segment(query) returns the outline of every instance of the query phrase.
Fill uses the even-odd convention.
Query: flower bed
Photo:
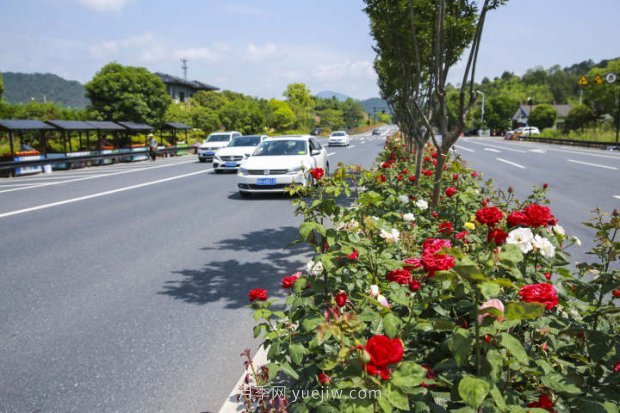
[[[448,180],[439,208],[429,208],[436,154],[427,146],[420,180],[412,174],[414,160],[397,139],[389,140],[375,170],[340,166],[330,178],[314,172],[316,187],[291,190],[311,197],[296,202],[296,211],[304,216],[299,238],[313,247],[315,254],[305,271],[282,278],[282,288],[288,292],[283,311],[273,311],[269,292],[257,287],[249,293],[257,323],[253,333],[269,348],[267,366],[254,366],[247,382],[269,387],[285,381],[286,396],[269,399],[247,393],[241,398],[248,410],[303,412],[317,411],[332,412],[521,412],[552,411],[617,412],[620,371],[618,308],[611,301],[620,296],[620,273],[614,267],[620,247],[614,239],[620,227],[618,212],[608,215],[598,212],[588,225],[597,230],[596,264],[579,264],[574,275],[568,268],[570,247],[581,242],[565,233],[546,204],[545,185],[536,188],[524,202],[517,201],[511,191],[497,191],[459,161],[447,162],[445,174]],[[343,198],[355,201],[345,206]]]

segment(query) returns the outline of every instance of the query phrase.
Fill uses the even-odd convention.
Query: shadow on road
[[[280,285],[281,278],[304,267],[306,260],[297,255],[311,251],[304,244],[288,245],[298,237],[298,228],[290,226],[276,229],[267,229],[244,234],[239,238],[221,240],[213,247],[203,247],[203,251],[218,250],[238,251],[242,256],[244,252],[265,252],[260,262],[243,262],[233,259],[207,262],[201,269],[184,269],[173,272],[175,279],[164,283],[161,293],[188,303],[201,305],[222,300],[226,301],[225,308],[238,308],[248,305],[248,290],[259,287],[267,289],[271,296],[284,295]]]

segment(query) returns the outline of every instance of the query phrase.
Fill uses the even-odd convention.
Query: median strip
[[[506,160],[506,159],[501,158],[497,157],[496,160],[522,169],[525,169],[525,166],[519,164],[511,161]]]
[[[14,211],[12,211],[0,214],[0,218],[3,218],[53,207],[77,202],[114,194],[157,184],[201,174],[213,171],[213,169],[208,169],[206,170],[180,175],[158,180],[107,191],[57,202],[37,206]]]
[[[581,161],[571,159],[567,159],[568,162],[586,165],[596,167],[613,170],[618,170],[618,168],[604,165],[597,164]]]

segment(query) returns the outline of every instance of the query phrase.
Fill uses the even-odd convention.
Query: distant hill
[[[332,99],[330,98],[335,97],[340,101],[344,101],[350,98],[350,97],[341,93],[332,91],[321,91],[315,95],[316,97],[324,99]]]
[[[25,103],[33,99],[40,102],[46,101],[57,103],[63,106],[74,108],[85,108],[90,102],[85,96],[85,90],[83,85],[76,81],[72,81],[66,80],[56,75],[48,73],[44,74],[38,73],[30,74],[24,73],[4,72],[2,75],[4,79],[4,98],[11,103]]]
[[[358,101],[364,110],[369,113],[372,114],[380,112],[385,111],[385,113],[391,114],[391,110],[389,108],[387,103],[384,99],[378,98],[369,98],[369,99]]]

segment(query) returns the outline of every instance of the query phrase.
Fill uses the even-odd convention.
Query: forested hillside
[[[34,100],[40,102],[53,102],[63,106],[75,108],[84,108],[89,104],[89,100],[85,96],[85,89],[79,82],[66,80],[54,74],[47,73],[45,74],[38,73],[30,74],[24,73],[4,72],[2,75],[4,79],[4,90],[3,97],[10,103],[25,103]]]

